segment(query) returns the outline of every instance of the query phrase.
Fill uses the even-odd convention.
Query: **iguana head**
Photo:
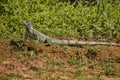
[[[32,22],[27,21],[23,21],[23,23],[27,30],[28,28],[29,30],[34,28],[32,26],[31,23]]]

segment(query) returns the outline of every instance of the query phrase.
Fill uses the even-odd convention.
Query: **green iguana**
[[[23,23],[26,29],[26,33],[24,39],[24,43],[29,37],[31,39],[45,43],[61,44],[62,45],[111,45],[120,46],[120,44],[107,42],[90,42],[82,41],[68,40],[63,40],[55,39],[44,34],[40,32],[35,29],[34,30],[31,24],[31,22],[25,21],[23,21]]]

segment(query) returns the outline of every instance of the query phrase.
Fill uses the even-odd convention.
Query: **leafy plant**
[[[114,60],[113,62],[112,58],[106,58],[103,64],[102,65],[102,73],[106,75],[107,76],[111,76],[116,77],[120,76],[119,71],[119,69],[118,71],[115,65],[114,64]]]
[[[36,77],[41,78],[43,78],[45,73],[46,72],[42,69],[39,69],[37,72]]]
[[[115,62],[120,63],[120,57],[117,57],[115,61]]]
[[[7,77],[1,76],[0,75],[0,80],[12,80],[12,79],[6,76]]]
[[[74,56],[71,56],[70,60],[68,62],[70,63],[68,64],[75,65],[83,64],[82,59],[78,58]]]
[[[54,78],[50,78],[50,80],[61,80],[61,78],[59,77],[52,77]]]
[[[74,76],[79,77],[83,75],[81,70],[77,70],[74,72]]]
[[[116,76],[117,75],[116,70],[114,65],[109,65],[109,64],[105,66],[104,69],[104,74],[108,76]]]
[[[0,22],[1,20],[0,27],[1,25],[0,33],[0,37],[3,38],[23,38],[24,32],[25,30],[22,24],[22,20],[28,20],[32,21],[33,27],[47,35],[55,37],[64,36],[74,37],[79,39],[92,38],[99,38],[104,40],[109,40],[116,37],[119,33],[120,35],[120,25],[119,27],[120,21],[120,16],[118,4],[119,2],[118,0],[114,2],[109,0],[105,1],[101,0],[93,5],[86,6],[82,5],[81,6],[82,2],[81,1],[78,3],[80,4],[75,7],[71,5],[67,2],[62,2],[51,0],[44,0],[46,1],[41,0],[29,1],[10,0],[6,0],[4,1],[0,1],[0,9],[1,7],[0,14]],[[92,2],[89,3],[92,4]]]
[[[88,50],[87,54],[86,52],[86,57],[89,59],[95,59],[97,55],[97,52],[100,50],[96,47],[90,47]]]

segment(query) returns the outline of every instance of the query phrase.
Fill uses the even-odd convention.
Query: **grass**
[[[80,65],[78,66],[84,65],[84,61],[80,58],[74,57],[76,56],[71,56],[70,60],[68,61],[70,65]]]
[[[53,77],[49,80],[63,80],[59,77]]]
[[[6,77],[0,76],[0,80],[12,80],[8,77]]]
[[[112,60],[112,57],[108,58],[105,59],[103,64],[101,65],[102,69],[101,72],[102,70],[102,74],[105,74],[107,76],[119,77],[120,75],[119,76],[119,71],[114,64],[115,64],[115,60]]]
[[[87,54],[86,52],[86,57],[89,59],[95,59],[96,56],[99,51],[99,47],[97,46],[93,47],[88,47]]]
[[[120,63],[120,57],[117,57],[115,61],[115,62]]]
[[[33,26],[38,30],[50,36],[57,37],[61,36],[68,37],[74,37],[78,39],[91,38],[98,38],[104,40],[109,40],[116,37],[119,33],[120,35],[120,16],[119,9],[118,5],[117,5],[109,0],[105,1],[101,1],[97,4],[92,6],[87,7],[81,4],[75,7],[66,2],[64,2],[64,3],[52,0],[44,1],[34,0],[36,1],[22,1],[16,0],[18,1],[10,0],[9,1],[5,0],[7,1],[2,1],[0,2],[1,6],[0,15],[0,22],[1,20],[0,27],[1,25],[0,34],[1,38],[22,38],[24,35],[24,28],[22,22],[22,20],[28,20],[32,21]]]
[[[74,76],[77,77],[83,76],[82,71],[83,70],[78,70],[80,69],[76,70],[74,73]]]
[[[40,68],[37,72],[36,77],[40,78],[44,78],[45,72],[46,74],[45,70],[41,69]]]
[[[11,73],[5,76],[0,76],[0,80],[13,80],[13,78],[22,78],[22,76],[18,74]]]

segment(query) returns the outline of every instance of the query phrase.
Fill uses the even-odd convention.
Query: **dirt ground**
[[[94,46],[65,46],[52,44],[50,45],[46,45],[43,43],[37,43],[30,41],[27,42],[23,45],[21,44],[19,40],[11,40],[1,39],[0,42],[0,80],[46,80],[99,80],[120,80],[120,47],[114,46],[102,46],[98,45]],[[110,65],[112,65],[116,68],[115,69],[108,66]],[[107,69],[106,67],[107,65]]]

